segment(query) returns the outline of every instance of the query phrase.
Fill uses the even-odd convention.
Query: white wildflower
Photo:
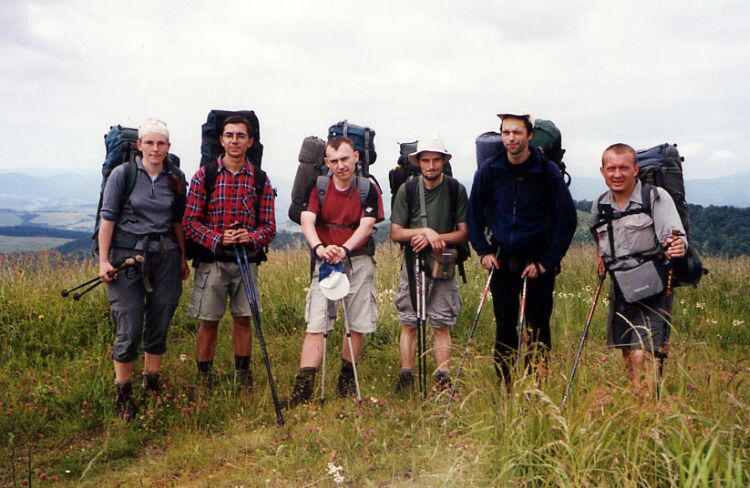
[[[327,467],[328,469],[328,473],[332,476],[335,483],[338,484],[342,484],[345,480],[344,476],[341,473],[344,467],[336,466],[333,462],[329,462]]]

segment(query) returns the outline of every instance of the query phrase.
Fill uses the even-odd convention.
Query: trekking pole
[[[356,390],[357,399],[360,404],[362,401],[358,376],[356,364],[355,353],[353,347],[351,336],[351,331],[349,327],[347,309],[345,302],[345,298],[342,298],[341,301],[342,306],[345,330],[346,335],[351,358]]]
[[[450,395],[448,399],[448,403],[444,414],[443,423],[444,425],[446,421],[451,407],[452,400],[456,392],[457,384],[461,374],[464,362],[466,357],[480,317],[482,309],[488,293],[495,268],[494,265],[489,271],[487,280],[482,292],[478,308],[473,320],[472,325],[470,329],[469,334],[455,377],[455,381],[452,386]],[[495,255],[499,257],[499,252]]]
[[[527,291],[527,287],[528,277],[523,277],[523,283],[521,297],[519,317],[518,328],[517,356],[517,360],[520,369],[520,364],[522,356],[522,347],[524,332],[525,314]]]
[[[329,312],[329,308],[327,305],[325,314],[326,314],[326,327],[323,334],[323,354],[321,370],[322,370],[321,386],[320,399],[321,405],[324,401],[325,384],[326,370],[326,364],[327,342],[327,337],[329,332],[330,316]],[[329,300],[325,300],[328,306],[331,302]]]
[[[665,293],[665,316],[663,344],[657,354],[659,361],[657,391],[657,398],[660,397],[660,386],[663,375],[663,371],[666,358],[669,356],[669,337],[671,330],[673,293],[674,281],[674,267],[670,259],[668,267],[667,281]],[[678,230],[673,228],[671,236],[676,237],[684,235]]]
[[[606,278],[606,273],[604,276],[600,277],[587,318],[580,343],[577,351],[573,365],[564,393],[562,400],[561,409],[564,409],[566,404],[577,368],[586,340],[597,302],[604,282]]]
[[[424,263],[421,254],[418,254],[416,260],[417,274],[417,327],[419,356],[418,360],[420,383],[420,387],[422,390],[423,397],[425,400],[427,395],[426,388],[426,378],[427,374],[426,355],[426,312],[425,307],[426,303]]]
[[[254,324],[267,374],[274,404],[276,419],[278,425],[284,425],[284,420],[271,369],[270,362],[263,333],[261,328],[260,315],[256,299],[255,289],[250,271],[249,262],[245,246],[244,245],[235,246],[235,256],[240,272],[244,290],[250,306]],[[238,247],[242,250],[242,260],[240,257],[240,253]]]
[[[97,276],[71,288],[62,290],[61,291],[61,296],[65,297],[69,296],[70,292],[76,290],[90,284],[83,292],[73,294],[73,299],[77,301],[84,295],[92,290],[102,283],[101,278]],[[114,269],[110,270],[107,274],[111,277],[124,270],[135,265],[143,262],[143,257],[137,254],[136,256],[127,258],[115,266]]]

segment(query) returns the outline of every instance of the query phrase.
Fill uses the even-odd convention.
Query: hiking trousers
[[[496,332],[494,354],[496,372],[501,380],[509,380],[511,368],[517,354],[519,309],[523,282],[518,271],[510,271],[501,263],[501,267],[494,272],[490,284],[490,289],[493,299],[493,307],[496,323]],[[551,346],[550,318],[552,311],[555,275],[553,271],[548,271],[534,279],[529,278],[527,284],[527,294],[525,311],[526,317],[526,328],[531,330],[531,344],[528,350],[539,355],[544,359]]]

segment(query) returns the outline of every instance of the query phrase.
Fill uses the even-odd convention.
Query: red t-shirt
[[[316,231],[323,244],[341,246],[351,237],[359,223],[362,217],[372,217],[379,221],[384,220],[384,213],[381,195],[375,184],[371,182],[369,191],[365,201],[365,208],[363,209],[360,200],[359,193],[354,185],[349,189],[341,191],[336,189],[332,177],[326,192],[322,212],[320,208],[318,195],[314,188],[310,193],[308,204],[304,210],[315,213],[318,217],[316,224]]]

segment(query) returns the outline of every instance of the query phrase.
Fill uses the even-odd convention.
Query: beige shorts
[[[349,270],[350,291],[343,300],[350,330],[354,332],[365,334],[375,332],[377,323],[377,314],[376,297],[374,287],[374,268],[373,259],[369,256],[356,256],[351,258],[351,270]],[[318,269],[321,262],[317,261],[307,296],[305,315],[308,333],[321,333],[332,330],[334,320],[327,320],[328,310],[328,300],[323,296],[318,283]]]
[[[455,324],[462,305],[458,282],[455,277],[447,280],[434,280],[427,278],[426,303],[426,315],[433,328],[449,327]],[[402,324],[413,327],[417,326],[417,317],[410,298],[406,266],[402,266],[397,293],[395,299],[399,320]]]
[[[212,263],[201,263],[195,271],[194,283],[187,314],[200,320],[216,321],[220,320],[226,310],[227,297],[230,301],[230,312],[233,317],[247,317],[253,315],[244,289],[238,265],[234,263],[216,261]],[[261,310],[260,291],[258,285],[257,265],[250,263],[250,271],[259,311]]]

